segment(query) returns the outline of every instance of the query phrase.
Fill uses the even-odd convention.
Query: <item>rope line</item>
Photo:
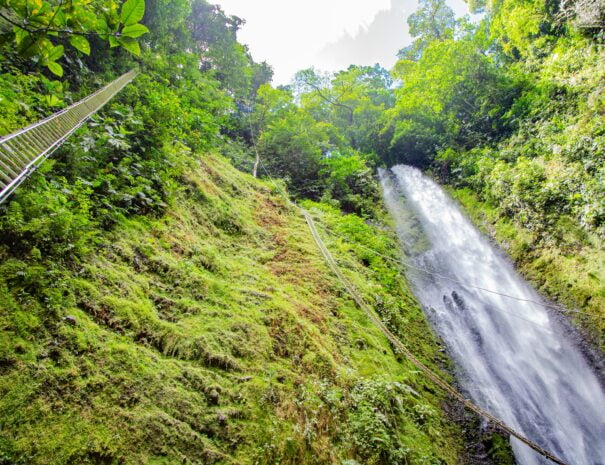
[[[502,421],[464,397],[461,393],[441,378],[419,360],[386,326],[378,317],[357,291],[353,284],[343,275],[334,259],[321,238],[310,214],[301,208],[311,233],[321,253],[329,267],[334,273],[356,303],[377,328],[382,332],[393,345],[398,350],[415,366],[419,369],[432,381],[446,392],[459,401],[467,408],[479,415],[528,446],[542,456],[559,465],[567,465],[567,463],[507,425]]]
[[[397,259],[380,253],[369,247],[359,244],[355,245],[367,250],[378,256],[390,261],[406,267],[456,283],[464,287],[472,288],[514,300],[536,304],[544,307],[553,309],[563,313],[569,312],[586,315],[605,320],[605,316],[575,309],[570,309],[557,305],[524,298],[504,293],[479,286],[463,282],[449,276],[441,274],[426,268],[410,264],[410,262],[402,259]],[[352,242],[349,238],[335,233],[324,228],[324,232],[348,242]]]
[[[505,309],[498,306],[490,306],[490,310],[491,309],[504,313],[506,313],[517,318],[533,325],[549,333],[552,333],[552,329],[544,325],[526,318],[516,312]],[[324,228],[323,231],[328,234],[335,234]],[[369,268],[366,270],[372,273],[377,273],[373,270]],[[382,255],[385,258],[391,258],[386,256]],[[364,247],[360,244],[356,244],[362,247]],[[341,238],[343,236],[335,236]]]

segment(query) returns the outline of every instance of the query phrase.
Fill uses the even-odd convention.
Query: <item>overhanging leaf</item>
[[[122,6],[120,15],[120,19],[122,23],[126,26],[132,25],[137,23],[143,18],[145,10],[145,0],[127,0]]]
[[[47,67],[51,72],[61,78],[63,74],[63,70],[62,66],[57,63],[53,61],[49,61],[46,65]]]
[[[38,55],[42,56],[41,64],[45,65],[48,60],[47,55],[48,57],[49,52],[53,47],[52,43],[48,40],[44,38],[40,39],[35,42],[33,41],[31,36],[28,36],[19,44],[18,49],[19,53],[24,57],[29,58]]]
[[[69,41],[72,46],[78,50],[86,55],[90,55],[90,44],[86,38],[82,36],[74,35],[70,37]]]
[[[110,31],[106,20],[102,17],[101,17],[97,19],[96,24],[96,28],[99,33],[103,36],[104,34],[108,34]]]
[[[56,12],[54,23],[60,27],[65,26],[67,18],[63,10],[59,8]]]
[[[120,45],[125,49],[131,53],[137,56],[141,55],[140,54],[140,48],[139,44],[135,39],[128,37],[123,37],[118,40]]]
[[[62,57],[64,52],[64,48],[63,45],[57,45],[59,46],[54,46],[49,52],[47,58],[49,62],[53,62],[57,60]]]
[[[124,37],[136,38],[140,36],[149,32],[148,28],[142,24],[135,24],[124,27],[121,33]]]
[[[26,30],[24,29],[19,28],[15,26],[13,29],[15,36],[15,40],[17,45],[20,45],[25,38],[31,38]]]

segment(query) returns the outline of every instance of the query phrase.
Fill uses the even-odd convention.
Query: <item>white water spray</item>
[[[539,304],[513,300],[410,269],[408,275],[416,295],[426,311],[437,332],[443,339],[458,368],[457,373],[459,381],[475,402],[520,432],[572,465],[605,465],[605,393],[595,374],[556,316]],[[440,187],[416,168],[400,165],[380,173],[386,204],[396,223],[399,237],[412,265],[427,268],[457,281],[538,302],[543,300],[516,272],[505,256],[484,238]],[[514,438],[512,443],[517,461],[522,465],[540,465],[550,463]]]

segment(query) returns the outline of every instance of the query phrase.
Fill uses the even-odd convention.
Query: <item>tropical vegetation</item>
[[[504,246],[525,274],[553,299],[595,315],[578,314],[576,321],[598,346],[605,339],[605,170],[604,9],[594,1],[518,0],[470,1],[475,16],[457,19],[444,0],[423,0],[408,22],[413,42],[401,50],[395,69],[356,65],[329,75],[312,68],[299,71],[290,86],[271,86],[271,65],[256,62],[236,34],[244,21],[203,0],[0,0],[0,135],[6,135],[71,104],[134,67],[140,75],[72,137],[0,207],[0,464],[324,463],[363,464],[512,463],[507,444],[495,430],[480,431],[477,419],[456,407],[400,355],[355,306],[322,260],[293,200],[311,212],[335,258],[389,328],[434,370],[449,380],[450,364],[399,270],[388,259],[397,257],[397,244],[381,204],[375,169],[404,162],[421,167],[446,185],[478,224]]]

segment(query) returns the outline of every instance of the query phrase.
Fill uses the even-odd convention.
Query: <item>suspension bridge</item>
[[[72,134],[84,124],[88,118],[97,112],[119,92],[137,76],[139,70],[133,69],[81,100],[55,113],[50,116],[5,137],[0,138],[0,203],[4,202],[24,180],[28,178],[41,164],[48,157]]]

